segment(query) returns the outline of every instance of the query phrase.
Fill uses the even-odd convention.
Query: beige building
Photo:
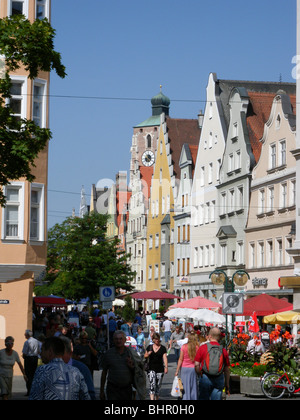
[[[46,224],[48,168],[48,148],[45,148],[36,161],[36,167],[32,170],[36,180],[32,184],[23,179],[13,181],[3,189],[8,201],[6,207],[0,209],[0,348],[4,348],[4,338],[9,335],[15,338],[15,349],[20,354],[23,346],[25,329],[32,327],[32,301],[34,281],[45,270],[47,249],[47,228]],[[12,83],[12,99],[15,104],[14,108],[20,117],[33,120],[39,125],[44,128],[48,127],[48,107],[49,73],[41,73],[35,81],[29,79],[25,70],[21,69],[11,75]],[[20,1],[2,0],[0,4],[0,18],[15,14],[24,14],[29,20],[49,18],[50,10],[50,0],[24,0]]]
[[[246,269],[251,277],[246,287],[247,295],[252,296],[264,292],[277,297],[287,297],[292,304],[293,300],[293,289],[280,289],[278,285],[278,277],[293,276],[294,270],[294,261],[288,250],[292,248],[295,237],[296,203],[296,162],[291,152],[296,148],[296,95],[288,95],[280,90],[274,97],[269,118],[264,127],[264,133],[261,140],[262,146],[260,158],[253,170],[252,176],[249,212],[246,230]]]

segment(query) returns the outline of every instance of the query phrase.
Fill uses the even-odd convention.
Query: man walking
[[[172,325],[173,325],[171,321],[167,318],[166,319],[163,323],[164,335],[165,345],[166,343],[167,347],[170,340],[172,332]]]
[[[78,369],[65,363],[63,359],[65,351],[65,346],[62,340],[57,337],[51,337],[46,339],[43,344],[41,354],[42,360],[45,365],[39,367],[36,371],[32,385],[29,400],[91,400],[84,378]]]
[[[26,385],[27,387],[27,396],[29,395],[34,375],[38,365],[39,347],[39,342],[33,336],[33,332],[30,330],[26,330],[24,335],[25,335],[26,340],[24,344],[22,352],[22,356],[24,360],[24,368],[27,379]]]
[[[104,356],[103,363],[103,370],[101,380],[100,399],[105,401],[105,384],[107,379],[107,389],[106,387],[107,400],[132,400],[132,387],[134,376],[134,362],[129,351],[125,346],[126,340],[126,335],[122,330],[117,330],[113,337],[114,347],[108,350]]]
[[[221,331],[217,328],[212,328],[209,333],[208,338],[208,342],[200,346],[195,358],[195,369],[197,374],[200,375],[199,384],[199,400],[222,400],[222,392],[225,386],[227,393],[229,394],[230,365],[228,353],[219,343],[221,338]]]

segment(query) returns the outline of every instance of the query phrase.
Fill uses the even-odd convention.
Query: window
[[[287,206],[287,185],[288,184],[284,183],[282,184],[281,185],[281,208],[286,208]]]
[[[159,234],[156,234],[155,237],[155,248],[158,248],[159,246]]]
[[[228,172],[232,172],[234,169],[234,158],[233,154],[230,154],[228,158]]]
[[[203,267],[203,264],[204,250],[202,245],[199,249],[199,267]]]
[[[40,82],[36,81],[35,80],[33,87],[33,110],[32,114],[33,116],[33,120],[39,127],[44,128],[46,127],[46,104],[45,97],[46,83],[41,81]]]
[[[286,263],[290,265],[292,265],[294,262],[293,256],[288,253],[287,250],[292,248],[293,247],[293,243],[292,238],[287,238],[286,241]]]
[[[158,279],[159,275],[159,268],[158,264],[155,264],[155,274],[154,272],[155,279]]]
[[[280,142],[280,164],[281,166],[286,165],[286,142],[285,140]]]
[[[148,280],[152,280],[152,266],[150,265],[148,269]]]
[[[215,201],[212,201],[211,204],[211,208],[210,215],[211,219],[210,220],[212,223],[215,222],[215,208],[216,206]]]
[[[296,205],[296,180],[292,180],[290,183],[290,202],[289,204],[291,207]]]
[[[236,121],[233,125],[233,137],[232,137],[233,139],[238,137],[238,125]]]
[[[163,261],[161,264],[161,278],[165,278],[166,276],[166,265]]]
[[[250,244],[249,260],[249,264],[250,268],[254,268],[255,266],[255,244],[253,243]]]
[[[213,266],[215,265],[215,245],[213,245],[215,244],[211,245],[210,254],[210,265]]]
[[[147,148],[151,148],[152,146],[152,140],[151,135],[147,135]]]
[[[11,183],[9,186],[5,187],[4,191],[7,201],[6,206],[3,210],[2,227],[2,239],[17,239],[22,240],[24,235],[24,183]]]
[[[213,163],[210,163],[209,166],[208,181],[208,182],[210,185],[213,181]]]
[[[241,168],[241,154],[240,150],[238,150],[235,155],[235,168],[236,170]]]
[[[11,109],[12,115],[18,120],[20,120],[26,118],[26,87],[25,78],[19,78],[12,76],[11,75],[12,83],[11,89],[10,91],[11,97],[7,102],[9,105]]]
[[[239,209],[243,209],[244,207],[244,190],[243,186],[239,187],[238,188],[238,207]]]
[[[277,253],[276,262],[278,266],[283,265],[283,245],[281,237],[280,239],[277,239]]]
[[[259,245],[259,267],[264,267],[264,259],[265,255],[264,255],[265,253],[264,242],[260,242]]]
[[[276,168],[276,144],[272,144],[270,147],[270,169],[272,169]]]
[[[194,268],[197,268],[198,264],[198,260],[199,256],[198,251],[198,247],[195,247],[194,250]]]
[[[244,264],[244,244],[241,240],[241,242],[238,242],[237,247],[238,253],[237,257],[237,261],[239,265],[242,264]]]
[[[267,242],[268,248],[268,265],[270,268],[273,264],[273,242],[274,241],[270,240]]]
[[[8,0],[7,5],[7,14],[8,16],[19,15],[26,15],[24,16],[28,18],[28,0]]]
[[[41,20],[45,18],[48,18],[49,20],[49,0],[36,0],[36,19],[40,19]]]
[[[161,233],[161,245],[165,245],[166,241],[166,232],[164,229]]]
[[[204,186],[205,184],[205,167],[201,167],[200,176],[200,186]]]
[[[229,211],[232,212],[235,210],[235,192],[234,190],[230,190],[229,193]]]
[[[32,184],[31,191],[31,198],[30,221],[30,240],[44,241],[44,186],[37,184]]]
[[[265,191],[264,189],[259,191],[259,204],[258,202],[259,210],[259,214],[263,214],[265,210]]]
[[[153,237],[151,234],[149,237],[149,249],[152,249],[153,247]]]
[[[227,265],[227,246],[226,244],[222,244],[221,247],[221,266],[223,266]]]
[[[268,211],[274,211],[274,188],[273,186],[268,188]]]
[[[225,192],[221,194],[221,215],[222,215],[226,214],[227,210],[226,197],[226,192]]]

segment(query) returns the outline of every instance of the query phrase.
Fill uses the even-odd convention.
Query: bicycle
[[[294,385],[291,381],[287,373],[285,372],[281,374],[273,372],[271,373],[266,373],[261,380],[261,387],[262,391],[267,398],[275,400],[283,397],[285,393],[289,393],[289,395],[295,394],[300,392],[300,388],[296,389]]]

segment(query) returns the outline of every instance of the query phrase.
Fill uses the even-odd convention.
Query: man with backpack
[[[219,343],[221,336],[221,331],[217,328],[212,328],[209,333],[208,338],[208,342],[200,346],[195,358],[195,367],[196,373],[200,376],[199,381],[199,400],[222,400],[222,392],[225,386],[227,394],[229,394],[230,365],[228,353]]]

